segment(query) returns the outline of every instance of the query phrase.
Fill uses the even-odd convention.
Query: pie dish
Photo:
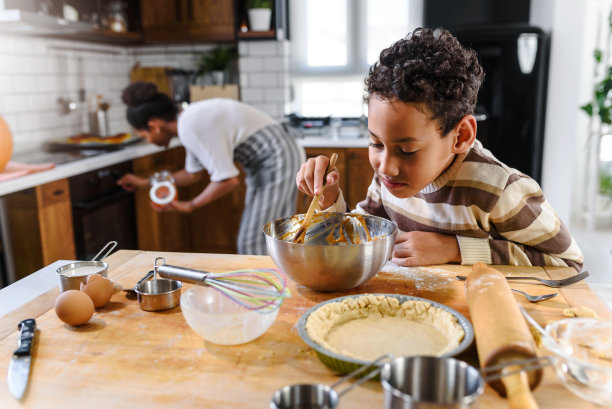
[[[453,309],[433,301],[417,297],[394,294],[361,294],[337,298],[318,304],[304,313],[298,322],[298,331],[303,340],[315,350],[320,360],[333,369],[345,373],[367,364],[382,355],[407,356],[421,355],[438,356],[454,356],[465,350],[472,343],[474,336],[472,326],[466,318]]]

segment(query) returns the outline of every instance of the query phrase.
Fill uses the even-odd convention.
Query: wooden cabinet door
[[[16,279],[20,279],[60,259],[69,260],[75,259],[76,255],[73,231],[72,215],[69,186],[67,178],[8,195],[4,199],[9,222],[9,232]]]
[[[194,41],[233,41],[235,37],[234,8],[233,0],[187,0],[187,15],[190,39]]]
[[[135,193],[135,202],[139,248],[143,250],[156,251],[189,251],[189,238],[187,233],[188,218],[184,214],[172,212],[157,212],[151,206],[148,188],[138,189]],[[133,160],[133,170],[136,175],[148,178],[158,171],[165,170],[173,172],[183,168],[185,155],[183,147],[179,147],[172,149]],[[179,188],[179,198],[184,191]]]
[[[340,174],[340,187],[346,198],[347,181],[346,166],[346,148],[305,148],[307,159],[316,157],[322,155],[330,157],[332,153],[336,152],[338,155],[336,166]],[[306,212],[313,198],[299,191],[298,192],[296,207],[296,214],[300,214]]]
[[[237,252],[237,239],[241,217],[243,212],[246,189],[244,178],[244,172],[240,171],[240,185],[227,195],[212,202],[196,210],[189,215],[189,234],[191,242],[190,252],[196,252],[233,254]],[[202,192],[209,182],[209,176],[205,174],[203,180],[192,186],[186,194],[186,198],[190,199]],[[236,165],[240,170],[240,165]]]
[[[187,7],[187,0],[147,0],[141,2],[141,19],[143,35],[143,41],[151,43],[181,42],[189,40],[189,31],[186,23]]]
[[[374,171],[369,161],[368,148],[347,148],[347,171],[346,190],[344,191],[344,198],[353,210],[359,202],[365,199],[369,185],[370,185],[374,174]]]

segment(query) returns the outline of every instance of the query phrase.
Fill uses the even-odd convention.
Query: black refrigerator
[[[491,24],[448,28],[458,39],[461,43],[475,50],[485,71],[485,78],[478,97],[478,101],[475,114],[478,121],[477,139],[499,159],[508,165],[521,171],[541,183],[543,139],[544,135],[547,78],[549,54],[549,36],[539,28],[525,24],[509,24],[497,25]]]

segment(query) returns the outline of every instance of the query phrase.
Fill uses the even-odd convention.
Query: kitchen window
[[[289,104],[288,110],[303,116],[333,116],[356,117],[366,113],[362,103],[363,93],[363,80],[369,68],[378,58],[379,52],[404,36],[422,23],[422,0],[290,0],[290,20],[292,31],[291,66],[291,80],[293,97]]]

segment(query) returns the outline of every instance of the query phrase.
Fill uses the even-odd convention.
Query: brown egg
[[[67,290],[69,291],[62,292],[55,301],[55,311],[59,319],[68,324],[76,326],[81,325],[89,321],[94,312],[94,303],[88,295],[78,290]]]
[[[93,301],[95,308],[98,308],[102,307],[108,303],[113,293],[113,282],[98,274],[93,274],[88,277],[86,285],[81,284],[80,289],[88,295]]]

